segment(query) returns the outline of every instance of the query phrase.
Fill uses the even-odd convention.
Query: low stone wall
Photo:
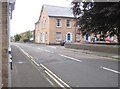
[[[65,46],[67,48],[79,49],[83,50],[87,50],[92,51],[101,52],[113,54],[118,54],[118,45],[110,45],[96,44],[87,44],[73,43],[66,43]]]

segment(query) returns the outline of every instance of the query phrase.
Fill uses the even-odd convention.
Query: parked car
[[[105,42],[110,42],[110,39],[109,38],[105,38]]]

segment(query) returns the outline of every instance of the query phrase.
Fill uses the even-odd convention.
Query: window
[[[48,35],[46,31],[46,41],[48,40],[47,37],[48,39]]]
[[[56,39],[57,41],[61,41],[62,39],[62,37],[61,32],[56,32]]]
[[[67,20],[66,22],[66,26],[67,28],[71,28],[71,20]]]
[[[46,20],[47,19],[43,18],[43,28],[46,28]]]
[[[61,19],[57,19],[56,22],[56,27],[61,27]]]

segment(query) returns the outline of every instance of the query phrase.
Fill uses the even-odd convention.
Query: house
[[[39,19],[35,24],[35,43],[53,44],[60,44],[60,41],[65,40],[63,41],[71,42],[75,42],[75,20],[74,16],[72,12],[72,9],[69,7],[63,7],[55,6],[47,5],[43,5],[41,11]]]
[[[34,42],[35,40],[34,41],[35,37],[35,30],[31,30],[33,31],[27,31],[19,34],[21,37],[20,41],[22,42],[26,40],[27,41]]]
[[[10,72],[9,68],[10,69],[9,65],[10,67],[9,63],[8,50],[10,46],[9,45],[9,41],[10,43],[9,39],[9,35],[10,27],[9,28],[10,23],[9,23],[12,18],[12,11],[14,10],[15,0],[0,0],[0,89],[3,87],[11,87],[7,85],[9,85],[8,78],[9,80],[10,76],[8,72]]]
[[[103,34],[101,31],[101,33],[95,32],[87,32],[83,34],[82,33],[81,29],[79,28],[77,28],[76,33],[76,40],[78,38],[80,39],[76,41],[79,42],[88,42],[86,43],[93,42],[98,42],[96,43],[102,42],[113,43],[117,43],[118,42],[117,39],[117,35],[110,35],[110,34],[109,30],[108,32],[105,33],[107,34]]]

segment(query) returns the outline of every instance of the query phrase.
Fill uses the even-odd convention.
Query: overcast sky
[[[11,21],[11,33],[10,31],[11,36],[15,35],[17,32],[18,34],[29,30],[34,30],[35,28],[35,27],[34,23],[37,22],[38,18],[39,19],[41,9],[43,4],[58,6],[71,7],[71,1],[73,0],[16,0],[15,9],[13,12],[13,17]]]

